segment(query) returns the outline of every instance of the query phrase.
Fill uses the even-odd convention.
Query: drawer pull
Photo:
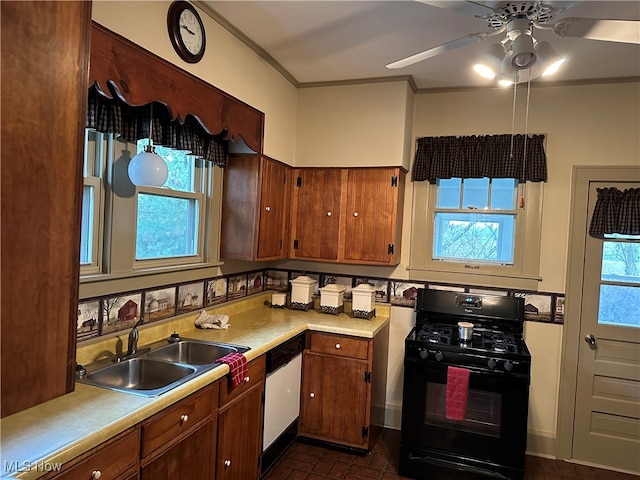
[[[335,346],[336,349],[340,349],[341,347],[340,343],[337,343]]]
[[[228,460],[228,459],[224,461],[224,466],[226,467],[230,467],[231,465],[231,460]]]
[[[265,209],[266,211],[270,211],[271,210],[270,206],[266,206]]]
[[[182,414],[180,417],[180,423],[182,424],[187,422],[189,418],[187,414]]]
[[[91,480],[97,480],[101,478],[102,474],[100,470],[94,470],[91,474]]]
[[[312,398],[316,397],[314,396],[316,395],[312,392],[308,395]]]
[[[247,376],[244,378],[244,382],[247,383],[251,382],[250,381],[250,377],[248,376]]]

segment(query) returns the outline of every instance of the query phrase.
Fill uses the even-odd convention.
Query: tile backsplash
[[[277,269],[263,269],[204,279],[193,282],[168,285],[141,290],[94,298],[81,299],[78,306],[77,333],[78,342],[115,332],[130,329],[142,315],[145,324],[178,316],[238,299],[264,291],[290,292],[290,280],[304,274],[317,280],[315,296],[320,296],[317,289],[333,282],[346,287],[345,299],[351,298],[351,289],[362,283],[367,283],[375,287],[375,302],[410,308],[414,307],[417,289],[425,287],[487,294],[521,296],[525,297],[525,320],[561,324],[564,319],[564,294],[477,287],[473,286],[419,282],[408,280],[339,275],[327,272],[317,272]]]

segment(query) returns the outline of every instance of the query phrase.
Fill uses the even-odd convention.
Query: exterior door
[[[585,237],[580,322],[572,458],[577,461],[640,473],[640,237],[595,239],[584,232]],[[640,187],[637,183],[608,183],[590,182],[588,196],[588,218],[591,218],[597,196],[596,188],[615,187],[621,190]]]

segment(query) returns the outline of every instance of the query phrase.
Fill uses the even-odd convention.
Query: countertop
[[[2,419],[0,423],[2,469],[0,478],[35,479],[47,473],[53,466],[70,460],[229,373],[228,365],[221,365],[157,397],[147,398],[88,385],[77,383],[73,392]],[[376,305],[376,316],[371,320],[351,318],[346,314],[332,315],[319,313],[315,310],[305,311],[271,308],[263,304],[270,298],[270,294],[263,294],[206,310],[210,313],[224,313],[229,315],[229,328],[225,330],[208,330],[196,329],[193,323],[199,312],[156,325],[152,324],[140,328],[140,346],[153,343],[176,331],[183,337],[244,345],[252,348],[245,354],[249,362],[305,330],[310,330],[369,338],[373,338],[389,321],[390,308],[386,305]],[[111,337],[79,345],[77,352],[77,363],[87,363],[107,352],[114,353],[125,342],[128,330]]]

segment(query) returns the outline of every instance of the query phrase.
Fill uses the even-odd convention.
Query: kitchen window
[[[129,179],[127,169],[130,159],[148,143],[149,139],[141,139],[136,143],[123,141],[112,134],[106,134],[87,129],[85,147],[84,185],[81,238],[81,277],[86,280],[128,277],[143,273],[160,273],[178,269],[200,268],[213,265],[217,260],[218,240],[219,229],[214,222],[219,218],[221,178],[220,169],[186,151],[156,146],[156,152],[165,159],[170,174],[163,187],[134,186]]]
[[[534,290],[538,288],[540,252],[543,185],[546,180],[546,155],[544,151],[544,135],[525,136],[491,135],[460,137],[418,137],[412,175],[413,183],[413,211],[409,268],[412,279],[437,282],[469,284]]]

